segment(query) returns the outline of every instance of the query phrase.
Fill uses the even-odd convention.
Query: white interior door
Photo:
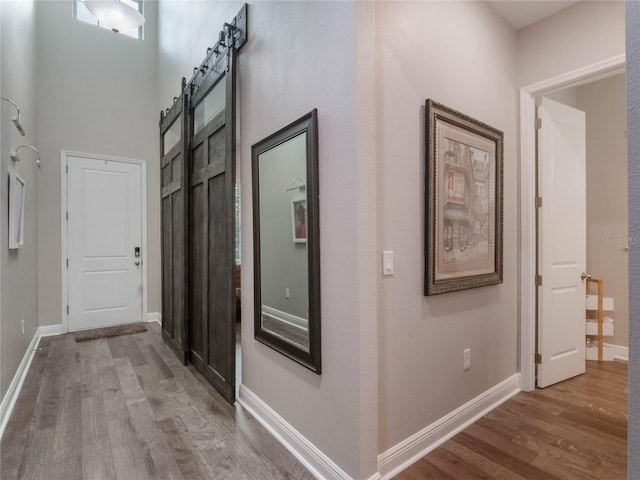
[[[586,267],[586,220],[585,113],[570,107],[544,98],[538,109],[538,117],[541,121],[541,127],[538,131],[538,194],[542,199],[542,204],[538,211],[538,272],[543,283],[538,288],[538,351],[540,363],[537,370],[537,386],[545,387],[585,372],[585,283],[581,276]]]
[[[141,164],[74,156],[68,156],[67,194],[68,210],[67,229],[69,330],[73,331],[142,321],[142,205]]]

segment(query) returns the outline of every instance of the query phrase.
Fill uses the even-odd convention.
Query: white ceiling
[[[566,0],[561,1],[551,0],[488,0],[487,3],[513,26],[517,30],[537,22],[562,10],[578,2],[579,0],[570,1]]]

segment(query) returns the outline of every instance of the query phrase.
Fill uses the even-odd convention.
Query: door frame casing
[[[533,391],[536,387],[535,361],[536,347],[536,289],[535,280],[537,260],[536,193],[536,130],[535,126],[536,112],[536,97],[562,89],[589,83],[625,72],[626,62],[625,54],[621,54],[543,81],[521,88],[519,102],[520,112],[520,251],[519,340],[519,368],[521,376],[521,391]]]
[[[82,157],[91,159],[141,165],[141,180],[140,184],[141,194],[141,245],[142,253],[141,257],[142,265],[141,279],[142,285],[141,301],[142,301],[141,321],[146,323],[148,314],[147,299],[147,197],[147,163],[143,160],[79,152],[68,150],[61,150],[61,162],[60,166],[61,176],[61,214],[60,218],[61,232],[61,304],[62,333],[69,333],[69,316],[67,312],[69,286],[68,275],[68,269],[66,263],[68,256],[68,226],[66,216],[68,205],[68,180],[66,168],[69,157]]]

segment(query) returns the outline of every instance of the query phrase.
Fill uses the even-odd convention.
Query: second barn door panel
[[[189,222],[190,252],[189,268],[190,272],[189,311],[189,356],[192,363],[216,388],[230,402],[235,401],[235,298],[234,287],[235,249],[235,109],[234,54],[231,48],[226,56],[219,60],[209,74],[194,90],[190,103],[193,137],[191,143],[189,201],[190,205]]]

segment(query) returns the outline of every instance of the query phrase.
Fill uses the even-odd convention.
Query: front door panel
[[[68,216],[69,330],[73,331],[142,321],[142,258],[136,256],[136,248],[140,249],[142,240],[141,166],[137,164],[76,156],[68,156]]]

